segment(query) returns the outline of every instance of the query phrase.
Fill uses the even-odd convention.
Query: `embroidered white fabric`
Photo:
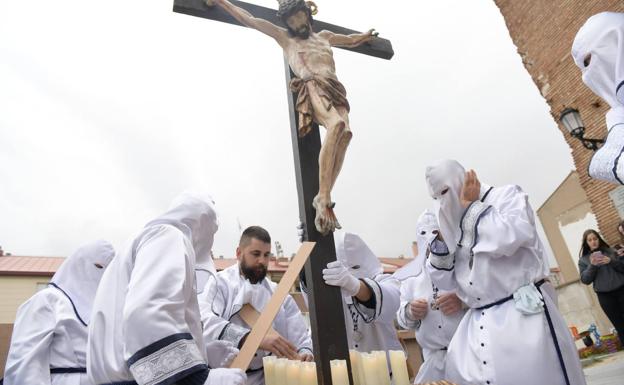
[[[193,340],[179,340],[139,360],[133,364],[130,368],[131,373],[139,385],[152,385],[160,382],[196,365],[205,364],[203,359],[196,344]]]

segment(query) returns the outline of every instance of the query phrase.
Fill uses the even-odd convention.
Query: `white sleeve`
[[[400,303],[400,284],[395,278],[386,276],[379,280],[366,278],[362,280],[371,291],[373,297],[370,302],[374,302],[374,308],[367,307],[363,304],[353,297],[353,305],[358,312],[363,318],[364,322],[369,323],[376,321],[386,322],[394,320],[397,311]]]
[[[474,202],[468,207],[460,224],[462,231],[462,238],[459,242],[461,246],[470,248],[472,253],[484,253],[491,257],[514,256],[520,247],[534,245],[537,235],[533,213],[528,201],[528,196],[518,186],[508,187],[504,195],[496,200],[502,203],[496,207],[488,205],[479,201]]]
[[[414,320],[410,318],[408,308],[411,301],[415,300],[418,295],[415,292],[416,280],[420,277],[411,277],[402,282],[401,281],[400,298],[400,305],[397,314],[397,322],[403,329],[415,330],[419,328],[421,324],[421,320]],[[424,270],[421,274],[425,274]]]
[[[126,338],[124,342],[124,358],[136,382],[140,385],[173,381],[180,383],[202,383],[208,377],[208,369],[204,356],[199,350],[198,344],[193,339],[184,311],[189,301],[188,296],[197,294],[189,277],[194,277],[194,265],[187,255],[192,251],[184,235],[177,229],[171,226],[163,226],[141,241],[136,251],[133,271],[128,285],[122,320]]]
[[[236,347],[241,348],[241,341],[249,334],[250,329],[244,327],[231,322],[223,316],[225,311],[227,300],[219,286],[219,279],[213,275],[207,282],[204,290],[198,299],[200,308],[203,326],[203,336],[205,344],[217,340],[221,340],[230,342]]]
[[[4,385],[51,385],[50,362],[50,348],[56,323],[56,316],[52,306],[43,292],[39,292],[18,308],[5,369]]]
[[[313,354],[313,350],[310,332],[307,327],[304,317],[294,299],[289,294],[285,300],[283,307],[284,315],[286,320],[285,325],[287,325],[287,333],[284,337],[296,347],[299,354],[310,353],[308,354]]]
[[[430,255],[426,263],[426,272],[434,285],[441,290],[448,291],[454,291],[457,287],[454,265],[454,254],[450,253],[446,244],[446,243],[436,238],[430,246]]]

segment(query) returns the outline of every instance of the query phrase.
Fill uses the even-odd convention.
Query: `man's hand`
[[[346,295],[353,297],[359,293],[361,285],[360,280],[353,276],[342,262],[338,261],[334,261],[327,264],[327,268],[322,270],[324,282],[328,285],[341,287]]]
[[[287,340],[281,336],[276,334],[268,334],[262,341],[260,345],[260,349],[271,352],[272,353],[279,358],[287,358],[291,360],[299,360],[299,356],[296,349],[294,345]]]
[[[208,361],[208,365],[212,368],[219,368],[228,367],[231,363],[236,357],[239,353],[239,349],[235,348],[231,342],[219,340],[215,340],[205,344],[206,349]]]
[[[314,356],[311,354],[305,353],[307,354],[304,354],[300,355],[300,361],[307,362],[313,362],[314,360]]]
[[[445,316],[449,316],[454,314],[458,312],[462,309],[462,303],[455,293],[444,293],[439,295],[438,299],[436,300],[436,304]]]
[[[205,4],[210,7],[212,7],[216,5],[217,4],[217,0],[204,0]]]
[[[424,319],[428,311],[429,305],[428,301],[423,298],[412,301],[409,305],[410,318],[416,321]]]
[[[247,376],[243,371],[239,369],[234,369],[219,368],[215,369],[211,369],[207,379],[204,385],[244,385],[247,380]]]
[[[464,183],[460,195],[460,200],[462,207],[466,208],[473,202],[479,199],[480,195],[481,185],[474,170],[471,170],[466,173]]]

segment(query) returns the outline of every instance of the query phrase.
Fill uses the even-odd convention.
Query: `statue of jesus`
[[[279,0],[278,17],[284,22],[285,28],[276,25],[266,20],[255,17],[245,10],[234,5],[229,0],[204,0],[208,6],[218,5],[245,26],[255,29],[273,38],[281,46],[293,72],[297,77],[293,79],[290,85],[292,91],[298,93],[296,106],[299,116],[299,136],[304,136],[310,131],[313,121],[325,127],[327,131],[319,156],[319,192],[312,202],[316,211],[315,226],[320,233],[325,235],[341,227],[333,211],[335,204],[331,199],[331,192],[341,169],[352,134],[349,124],[349,115],[350,107],[346,97],[346,90],[337,78],[333,56],[332,47],[356,47],[372,39],[377,33],[372,29],[363,34],[341,35],[325,30],[317,33],[312,30],[313,16],[317,9],[313,2],[301,0]]]

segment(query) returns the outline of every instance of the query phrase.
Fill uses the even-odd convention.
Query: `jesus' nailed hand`
[[[296,106],[299,119],[299,135],[304,136],[310,131],[313,123],[324,126],[327,131],[319,156],[319,191],[312,203],[316,211],[315,226],[323,236],[341,227],[333,211],[335,204],[331,199],[331,192],[341,169],[352,134],[349,124],[349,105],[344,87],[337,79],[332,47],[356,47],[371,40],[377,33],[372,29],[363,34],[341,35],[325,30],[317,33],[312,30],[312,8],[316,8],[313,3],[302,0],[279,0],[278,15],[284,24],[283,28],[261,18],[258,18],[227,0],[205,0],[207,5],[220,7],[243,25],[257,30],[273,38],[282,48],[292,71],[297,77],[291,83],[291,89],[298,94]]]

